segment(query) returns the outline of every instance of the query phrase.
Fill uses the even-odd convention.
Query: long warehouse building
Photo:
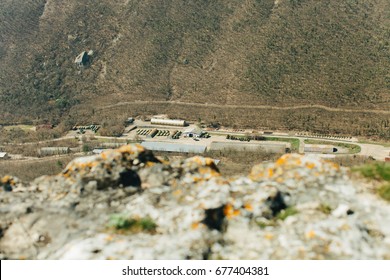
[[[331,145],[312,144],[305,144],[304,147],[304,152],[313,153],[324,153],[328,154],[337,152],[338,150],[338,149]]]
[[[186,122],[184,120],[170,119],[166,119],[152,118],[151,120],[151,124],[160,125],[178,126],[182,126],[182,127],[186,126]]]
[[[141,145],[147,149],[154,151],[176,152],[183,153],[194,153],[201,154],[205,152],[208,146],[204,145],[195,145],[176,143],[160,142],[150,141],[146,141],[141,143]]]

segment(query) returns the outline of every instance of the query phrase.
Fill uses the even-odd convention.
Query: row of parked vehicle
[[[166,130],[158,130],[157,134],[155,135],[158,136],[169,136],[170,135],[170,131]]]
[[[79,130],[78,133],[80,134],[84,134],[86,130],[90,130],[94,132],[95,133],[99,130],[100,126],[96,125],[90,125],[88,126],[75,126],[71,129],[74,130]]]
[[[152,130],[150,129],[139,129],[136,131],[137,135],[141,135],[145,136],[149,134]]]
[[[157,136],[170,136],[170,132],[169,130],[165,130],[149,129],[138,129],[136,132],[137,135],[146,136],[154,137]]]
[[[180,131],[174,131],[173,136],[172,134],[172,139],[179,139],[180,135],[181,137],[182,132]]]

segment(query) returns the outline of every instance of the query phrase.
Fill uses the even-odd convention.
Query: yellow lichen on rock
[[[268,232],[264,235],[265,239],[270,240],[272,240],[274,237],[274,235]]]
[[[9,181],[12,177],[8,175],[7,175],[3,177],[2,176],[1,183],[4,184],[5,184],[9,182]]]
[[[306,233],[306,238],[311,239],[313,239],[316,235],[316,234],[314,230],[311,230]]]
[[[138,154],[145,151],[145,148],[142,146],[138,144],[133,144],[135,145],[128,145],[122,146],[117,150],[123,154],[126,153],[130,154],[134,154],[138,153]]]
[[[315,164],[311,162],[308,162],[305,164],[306,168],[311,169],[313,169],[316,165]]]
[[[14,177],[10,176],[11,175],[7,175],[1,178],[1,183],[5,185],[8,184],[12,186],[15,186],[16,183]]]
[[[239,215],[240,214],[240,210],[236,209],[234,209],[234,208],[230,203],[226,205],[223,210],[225,216],[229,219],[233,218]]]
[[[244,205],[244,209],[250,212],[254,211],[253,210],[253,206],[249,203],[245,203]]]
[[[318,177],[325,173],[332,172],[340,170],[339,166],[335,163],[324,160],[312,155],[286,154],[279,158],[276,162],[265,165],[263,164],[255,165],[252,169],[249,175],[249,178],[254,181],[261,181],[269,179],[275,179],[276,182],[283,183],[290,178],[295,180],[299,180],[303,178],[309,178]]]
[[[198,171],[200,174],[205,175],[205,179],[208,179],[212,177],[220,176],[221,174],[214,169],[207,167],[200,167]]]

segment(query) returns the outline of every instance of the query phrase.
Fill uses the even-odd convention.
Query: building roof
[[[185,126],[185,120],[173,119],[168,119],[152,118],[151,121],[152,124],[156,124],[171,125],[176,125]]]
[[[6,157],[7,155],[7,153],[5,152],[0,152],[0,158]]]
[[[87,62],[88,58],[88,55],[86,51],[84,51],[80,53],[76,58],[74,62],[81,65]]]
[[[106,150],[108,149],[95,148],[97,149],[93,149],[92,152],[95,154],[100,154]]]
[[[206,145],[196,145],[186,144],[174,143],[162,142],[146,141],[141,143],[142,146],[150,150],[157,151],[177,152],[192,153],[204,153],[207,147]]]
[[[197,127],[192,127],[187,129],[182,133],[186,134],[190,134],[189,133],[201,135],[203,132],[203,130],[201,128]]]
[[[54,151],[65,150],[63,151],[67,150],[71,150],[70,149],[69,147],[43,147],[39,150],[44,151]]]
[[[256,142],[252,143],[235,141],[233,142],[219,142],[213,141],[210,146],[210,150],[227,150],[250,151],[259,151],[261,150],[265,152],[276,153],[284,153],[286,148],[289,147],[289,143],[262,142]]]

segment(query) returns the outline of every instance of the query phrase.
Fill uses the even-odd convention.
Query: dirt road
[[[220,104],[200,103],[196,103],[176,101],[146,101],[136,100],[131,102],[120,102],[115,104],[98,107],[97,109],[105,109],[132,104],[152,104],[171,105],[169,104],[188,106],[200,107],[213,108],[222,108],[245,109],[267,109],[280,110],[303,109],[313,108],[322,109],[327,111],[340,112],[363,113],[390,114],[390,108],[387,110],[361,109],[350,109],[329,107],[322,105],[301,105],[281,107],[282,106],[260,105],[238,105],[226,104],[218,105]]]

